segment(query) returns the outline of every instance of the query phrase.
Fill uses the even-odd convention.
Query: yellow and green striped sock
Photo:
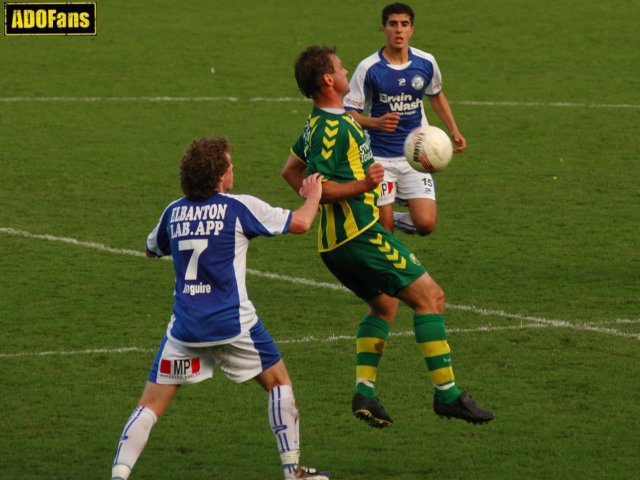
[[[372,315],[366,315],[360,323],[356,337],[356,392],[366,397],[370,398],[375,397],[375,384],[378,366],[381,359],[389,332],[389,327],[388,323],[379,317]]]
[[[414,319],[414,327],[416,340],[423,356],[430,376],[435,388],[435,395],[446,403],[451,403],[458,399],[461,393],[455,384],[451,356],[451,351],[447,340],[443,314],[415,314]]]

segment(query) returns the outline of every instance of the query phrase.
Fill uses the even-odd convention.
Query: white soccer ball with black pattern
[[[453,144],[447,133],[435,126],[421,126],[410,132],[405,141],[404,146],[404,152],[408,162],[414,169],[421,172],[432,173],[441,171],[449,165],[453,155]]]

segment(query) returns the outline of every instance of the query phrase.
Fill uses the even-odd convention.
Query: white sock
[[[151,429],[157,421],[157,416],[152,410],[146,407],[137,407],[125,425],[121,436],[116,455],[113,462],[112,475],[112,480],[118,479],[127,480],[130,473],[138,458],[142,452],[147,442]]]
[[[393,214],[394,220],[394,224],[397,226],[402,224],[413,227],[414,225],[409,212],[395,212],[395,210]]]
[[[271,428],[275,436],[283,467],[285,478],[295,478],[293,475],[300,456],[299,435],[299,414],[295,401],[291,385],[281,385],[269,391],[268,415]]]

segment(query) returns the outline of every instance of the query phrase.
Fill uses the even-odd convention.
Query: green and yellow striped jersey
[[[320,173],[327,180],[343,183],[364,179],[366,171],[374,162],[369,142],[362,128],[346,112],[332,113],[314,106],[312,113],[309,115],[302,134],[291,149],[292,154],[307,165],[307,174]],[[379,217],[377,202],[380,192],[380,186],[375,189],[337,203],[320,205],[320,219],[318,231],[318,252],[331,251],[354,238],[377,222]]]

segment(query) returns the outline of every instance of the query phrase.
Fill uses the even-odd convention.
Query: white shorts
[[[231,343],[204,347],[194,347],[181,345],[165,336],[162,341],[149,373],[148,381],[159,384],[187,384],[198,383],[212,377],[215,365],[218,364],[223,373],[233,382],[241,383],[253,378],[278,362],[282,358],[275,343],[260,320],[254,326]]]
[[[436,201],[435,182],[431,174],[419,172],[411,167],[404,157],[394,157],[390,158],[374,156],[375,161],[383,166],[385,170],[384,179],[381,183],[381,194],[378,200],[378,206],[391,204],[395,201],[396,197],[406,200],[416,198],[424,198]]]

